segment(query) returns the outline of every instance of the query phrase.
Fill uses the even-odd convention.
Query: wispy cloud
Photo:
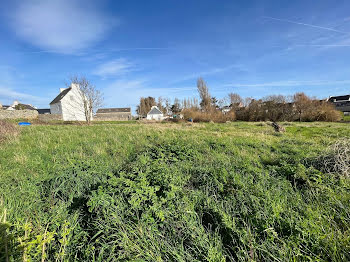
[[[228,65],[230,66],[223,67],[219,67],[213,68],[209,70],[193,73],[175,80],[169,84],[174,84],[189,80],[207,76],[212,75],[218,74],[229,70],[237,66],[235,65]]]
[[[148,96],[159,97],[171,97],[169,98],[178,97],[182,98],[189,95],[193,95],[196,90],[196,86],[170,87],[163,87],[165,88],[155,87],[152,82],[146,79],[133,79],[135,80],[122,79],[112,82],[103,89],[105,100],[106,106],[113,106],[117,105],[122,106],[128,106],[132,105],[134,107],[136,106],[141,96],[142,97]]]
[[[174,48],[158,47],[136,47],[134,48],[123,48],[107,50],[106,52],[114,52],[131,51],[151,51],[156,50],[154,51],[170,50],[174,50]]]
[[[138,47],[134,48],[128,48],[108,49],[94,49],[93,52],[82,51],[76,52],[73,54],[83,56],[87,55],[92,56],[98,54],[96,55],[101,55],[106,56],[107,54],[114,53],[122,52],[135,51],[158,51],[175,50],[175,48],[157,47]],[[53,49],[51,50],[47,50],[27,51],[19,52],[17,53],[24,54],[32,54],[51,53],[57,53],[57,50]]]
[[[297,45],[293,45],[296,47],[350,47],[350,44],[295,44]]]
[[[134,70],[134,64],[123,58],[122,58],[107,62],[98,66],[96,70],[95,69],[94,74],[104,78],[116,76],[124,74]]]
[[[150,83],[149,81],[144,79],[132,80],[127,80],[123,79],[125,80],[119,80],[115,81],[108,85],[106,90],[113,90],[113,92],[117,90],[121,91],[123,90],[129,92],[142,91],[146,93],[146,92],[150,92],[155,93],[155,92],[164,93],[159,95],[163,96],[167,94],[165,93],[172,93],[186,91],[191,91],[196,90],[195,86],[173,87],[167,87],[163,88],[155,87],[150,87]]]
[[[49,52],[72,53],[87,47],[91,44],[101,39],[110,28],[118,24],[118,21],[109,17],[101,12],[96,8],[90,8],[88,4],[82,0],[77,0],[73,1],[67,0],[30,0],[26,1],[19,1],[13,13],[13,27],[16,33],[21,38],[35,46],[46,49],[39,52]]]
[[[326,86],[339,85],[350,84],[350,80],[311,80],[309,81],[284,81],[272,82],[256,83],[252,84],[234,83],[224,85],[224,87],[253,87],[251,88],[258,87],[286,87],[307,86]]]
[[[113,82],[108,85],[106,91],[109,90],[115,92],[113,91],[120,90],[128,90],[129,92],[133,90],[140,89],[144,88],[147,82],[146,80],[118,80]]]
[[[26,93],[16,91],[10,88],[6,87],[0,87],[0,99],[6,102],[9,102],[13,100],[21,100],[21,102],[25,102],[33,104],[37,103],[40,104],[47,102],[47,98],[40,97],[31,95]]]
[[[349,32],[347,32],[339,30],[332,28],[320,26],[311,24],[303,23],[286,19],[275,18],[273,17],[267,16],[263,16],[263,18],[277,21],[290,23],[294,24],[301,25],[305,26],[319,29],[324,30],[335,32],[343,34],[350,34]]]

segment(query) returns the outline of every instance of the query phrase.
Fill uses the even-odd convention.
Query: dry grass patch
[[[350,139],[348,138],[342,138],[334,143],[328,148],[328,152],[326,156],[322,157],[322,163],[326,172],[329,173],[335,173],[345,177],[350,177]]]
[[[4,120],[0,120],[0,142],[4,141],[4,140],[12,137],[16,137],[19,133],[19,127],[14,124]]]

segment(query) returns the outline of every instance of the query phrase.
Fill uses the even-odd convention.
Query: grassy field
[[[344,116],[344,121],[350,122],[350,116]]]
[[[319,156],[326,154],[326,148],[340,138],[350,138],[350,125],[337,123],[285,123],[286,133],[274,133],[272,128],[264,123],[248,123],[235,122],[226,124],[151,124],[125,123],[116,125],[112,123],[89,126],[57,125],[37,125],[21,128],[21,135],[0,144],[0,261],[75,261],[350,261],[350,179],[333,174],[326,174],[319,170],[317,163]]]

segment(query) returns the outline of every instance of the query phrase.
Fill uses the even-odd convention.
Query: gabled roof
[[[153,107],[148,113],[148,115],[161,114],[162,114],[164,113],[160,111],[157,107]]]
[[[53,104],[60,102],[65,96],[72,88],[70,88],[72,87],[68,88],[62,91],[50,104],[50,105]]]
[[[111,113],[122,112],[127,113],[131,112],[131,108],[100,108],[102,109],[98,109],[96,113]]]
[[[341,96],[331,96],[329,99],[329,101],[334,102],[346,101],[350,100],[350,95],[345,95]]]

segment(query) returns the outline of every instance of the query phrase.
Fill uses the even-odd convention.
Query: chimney
[[[75,83],[71,83],[71,88],[79,88],[79,84]]]

